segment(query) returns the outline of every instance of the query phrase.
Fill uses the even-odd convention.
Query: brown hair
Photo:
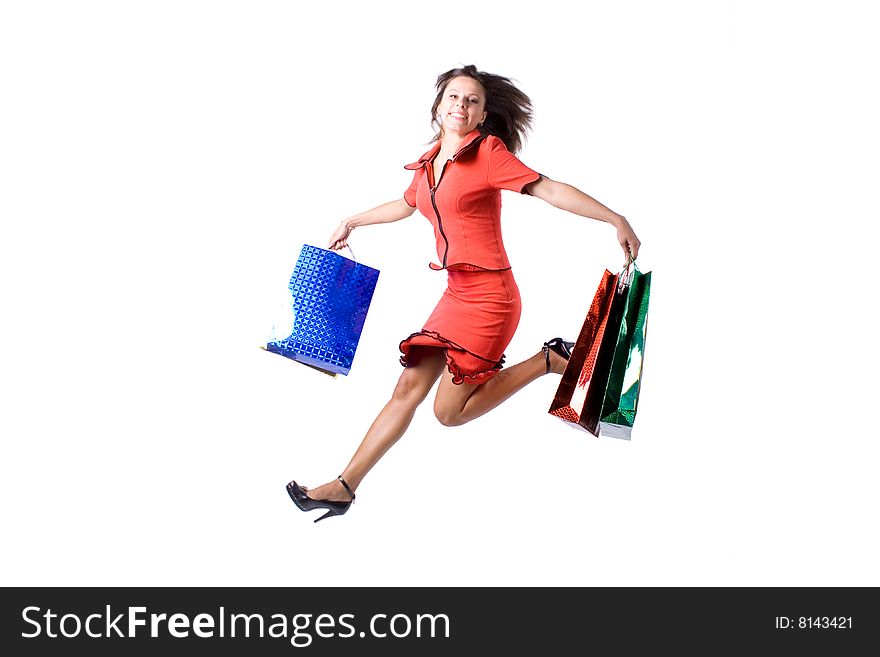
[[[526,133],[530,129],[533,115],[531,102],[528,96],[516,87],[510,79],[506,77],[479,71],[474,65],[468,65],[461,68],[455,68],[439,75],[435,86],[438,92],[431,110],[431,125],[439,128],[430,143],[438,141],[442,135],[442,126],[438,123],[436,114],[447,84],[455,77],[466,76],[476,80],[485,88],[487,117],[479,129],[482,134],[493,135],[501,139],[511,153],[518,153],[524,144]]]

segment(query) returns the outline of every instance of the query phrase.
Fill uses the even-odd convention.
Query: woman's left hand
[[[627,220],[623,218],[617,229],[617,239],[624,251],[628,264],[630,256],[634,261],[638,255],[640,245],[640,241],[634,232]]]

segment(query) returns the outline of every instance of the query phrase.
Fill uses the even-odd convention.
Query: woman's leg
[[[528,384],[546,373],[546,361],[543,351],[530,358],[508,368],[504,368],[487,381],[479,385],[453,384],[451,375],[448,371],[442,376],[435,400],[434,411],[438,420],[446,426],[456,426],[464,424],[484,414],[504,401]],[[551,350],[550,354],[550,371],[561,374],[565,369],[567,361]]]
[[[355,490],[368,472],[404,433],[408,427],[417,408],[425,398],[445,367],[445,349],[424,347],[416,354],[416,347],[411,350],[411,359],[417,362],[403,370],[391,398],[374,421],[348,465],[341,475],[351,489]],[[309,489],[308,495],[313,499],[348,501],[350,497],[338,479],[313,489]]]

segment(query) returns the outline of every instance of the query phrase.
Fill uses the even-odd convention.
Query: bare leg
[[[452,377],[447,373],[442,377],[435,400],[434,411],[439,421],[446,426],[456,426],[464,424],[484,414],[497,406],[528,384],[546,373],[546,361],[542,351],[533,357],[503,370],[484,383],[476,386],[465,384],[457,385],[452,383]],[[567,363],[563,358],[551,350],[550,355],[551,372],[562,373]]]
[[[426,347],[419,356],[418,363],[404,369],[390,399],[374,421],[348,465],[341,475],[352,490],[356,489],[369,471],[406,431],[417,409],[441,374],[446,364],[444,349]],[[314,499],[348,501],[350,497],[338,479],[308,491],[308,496]]]

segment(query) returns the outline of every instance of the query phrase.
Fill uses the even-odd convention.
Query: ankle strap
[[[342,484],[345,489],[351,497],[352,501],[355,499],[355,494],[351,489],[344,479],[343,479],[341,475],[337,477],[339,478],[338,479]]]

